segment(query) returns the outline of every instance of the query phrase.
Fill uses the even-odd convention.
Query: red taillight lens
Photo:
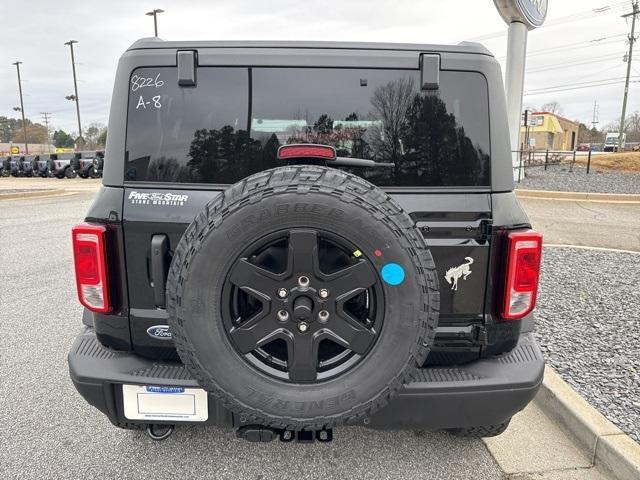
[[[88,309],[95,312],[107,312],[111,310],[111,306],[109,298],[109,285],[106,258],[106,243],[107,231],[106,226],[83,223],[72,228],[72,237],[77,288],[79,300]]]
[[[507,234],[507,257],[505,287],[501,317],[508,320],[513,320],[522,318],[532,311],[535,306],[537,294],[542,252],[542,234],[531,230],[511,232]]]
[[[277,154],[277,158],[281,160],[296,158],[314,158],[328,160],[336,160],[336,152],[334,148],[327,145],[305,144],[291,144],[289,145],[284,145],[279,148]]]

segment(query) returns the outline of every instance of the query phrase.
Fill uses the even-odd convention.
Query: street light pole
[[[23,95],[21,85],[20,65],[23,62],[17,61],[12,64],[15,65],[17,69],[18,82],[19,88],[20,104],[20,108],[22,119],[23,132],[25,147],[25,151],[27,155],[29,153],[28,148],[27,136],[25,116],[24,110],[23,99]]]
[[[157,14],[162,13],[165,11],[161,9],[155,9],[151,11],[146,13],[147,16],[153,16],[154,22],[154,33],[155,37],[158,37],[157,18]]]
[[[542,26],[546,19],[548,7],[548,0],[494,0],[494,4],[504,21],[509,25],[507,57],[505,76],[505,85],[507,105],[507,111],[509,126],[512,152],[520,150],[520,136],[521,114],[524,84],[528,31]],[[516,169],[520,166],[517,153],[512,153],[514,180],[517,180]]]
[[[527,26],[523,23],[514,21],[509,24],[508,33],[508,39],[507,58],[505,74],[505,85],[507,105],[507,112],[510,131],[514,180],[516,175],[515,167],[519,165],[519,158],[521,154],[520,135],[522,107],[526,60],[526,56],[528,32]],[[520,175],[520,169],[517,174]]]
[[[80,112],[78,95],[77,80],[75,65],[74,49],[73,44],[78,43],[76,40],[71,40],[63,44],[70,46],[71,57],[73,77],[74,83],[74,93],[75,97],[74,100],[76,104],[79,139],[81,143],[85,143],[83,141],[81,125]]]
[[[636,0],[633,4],[633,12],[623,15],[622,18],[632,17],[632,23],[631,34],[629,37],[629,50],[627,58],[627,69],[625,86],[623,100],[622,112],[621,116],[618,140],[618,151],[622,151],[624,144],[624,140],[625,120],[628,97],[629,84],[630,80],[632,58],[633,52],[633,46],[636,40],[635,37],[635,32],[636,18],[640,11],[638,7],[638,1]]]

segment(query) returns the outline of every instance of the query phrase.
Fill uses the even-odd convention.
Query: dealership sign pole
[[[509,126],[512,151],[519,151],[522,101],[523,95],[528,31],[542,26],[546,18],[548,7],[548,0],[494,0],[495,5],[502,17],[509,26],[507,58],[505,76],[505,85]],[[512,156],[514,180],[517,178],[518,154],[514,152]]]

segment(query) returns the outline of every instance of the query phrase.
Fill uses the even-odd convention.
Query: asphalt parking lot
[[[640,251],[640,204],[622,203],[607,203],[528,198],[519,200],[530,217],[533,227],[544,233],[544,244],[563,244]]]
[[[3,326],[0,332],[2,357],[0,407],[5,433],[0,450],[3,478],[159,478],[163,477],[257,479],[280,478],[363,478],[388,479],[412,478],[499,479],[504,476],[482,441],[458,439],[444,433],[376,432],[359,428],[340,428],[332,444],[252,444],[236,438],[233,431],[196,427],[180,427],[171,438],[161,443],[154,442],[141,433],[120,430],[112,426],[102,414],[88,405],[74,390],[67,373],[66,354],[80,327],[81,308],[76,300],[71,262],[70,227],[82,219],[91,202],[93,193],[84,192],[75,195],[23,200],[3,200],[0,206],[0,262],[2,266],[0,308]]]

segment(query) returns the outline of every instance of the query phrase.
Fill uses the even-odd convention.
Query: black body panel
[[[436,264],[441,285],[441,300],[440,321],[435,351],[444,350],[475,354],[463,359],[477,358],[481,350],[479,331],[485,323],[485,289],[491,244],[487,229],[491,222],[491,198],[489,194],[390,194],[412,215],[428,240]],[[139,185],[125,188],[123,212],[124,247],[127,260],[127,277],[130,311],[131,339],[134,351],[153,358],[171,358],[174,348],[169,340],[152,338],[146,330],[155,325],[166,325],[166,311],[157,305],[153,279],[151,251],[153,236],[166,235],[168,251],[165,260],[167,270],[172,254],[187,226],[209,201],[221,192],[212,190],[146,189]],[[456,292],[445,280],[446,271],[465,262],[465,257],[473,257],[472,274],[465,280],[460,280],[459,288]],[[164,200],[165,196],[177,196],[186,198],[177,202]]]
[[[502,285],[499,281],[502,267],[501,231],[505,228],[528,227],[528,220],[513,194],[468,193],[464,194],[424,194],[390,193],[411,214],[427,239],[436,262],[441,289],[441,310],[437,341],[430,358],[433,362],[458,363],[503,352],[513,348],[520,329],[520,322],[502,322],[494,316],[494,303]],[[119,300],[117,311],[109,315],[95,314],[95,325],[100,340],[113,348],[131,350],[152,358],[176,358],[172,343],[166,339],[156,339],[147,334],[147,328],[158,325],[166,325],[166,311],[156,302],[157,290],[154,286],[151,252],[153,236],[165,235],[167,252],[163,255],[164,271],[169,267],[172,253],[186,227],[209,200],[220,194],[219,190],[187,190],[147,188],[138,185],[124,189],[104,187],[97,197],[86,220],[109,224],[113,232],[115,257],[120,264],[113,274],[117,276],[115,292]],[[472,275],[461,281],[457,292],[445,281],[446,270],[465,262],[466,257],[473,257]],[[152,195],[178,195],[186,199],[168,207],[162,204],[163,200],[137,198]],[[491,212],[492,203],[500,216],[494,219]]]

